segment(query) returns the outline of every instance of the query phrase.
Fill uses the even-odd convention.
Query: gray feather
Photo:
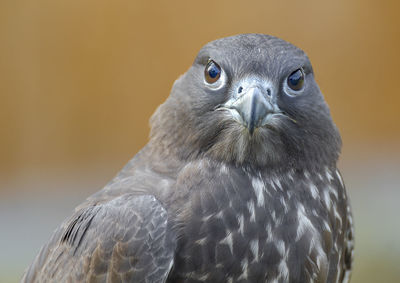
[[[126,194],[101,204],[79,209],[55,234],[50,244],[41,251],[34,264],[27,273],[23,281],[30,282],[71,282],[86,281],[105,282],[109,280],[113,282],[165,282],[173,262],[173,255],[175,248],[175,244],[169,225],[167,212],[153,196],[146,195],[142,196]]]

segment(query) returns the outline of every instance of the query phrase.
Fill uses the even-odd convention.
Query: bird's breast
[[[333,228],[337,221],[329,216],[329,208],[336,205],[337,195],[328,192],[324,195],[320,189],[322,180],[312,180],[303,175],[301,179],[293,173],[283,176],[274,176],[252,175],[245,172],[227,172],[216,178],[212,178],[201,184],[209,186],[193,190],[183,211],[184,225],[181,232],[174,269],[170,277],[181,278],[185,282],[196,280],[208,282],[274,282],[307,282],[311,275],[316,282],[325,282],[328,275],[329,261],[336,255],[336,262],[339,251],[332,253],[333,246],[338,238]]]

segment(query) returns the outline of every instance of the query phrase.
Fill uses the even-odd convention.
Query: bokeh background
[[[55,228],[82,200],[102,187],[147,142],[149,130],[148,120],[158,105],[166,99],[174,80],[188,68],[202,45],[214,39],[239,33],[255,32],[271,34],[287,40],[304,49],[312,60],[317,80],[330,106],[333,117],[342,134],[344,144],[340,165],[353,205],[356,229],[356,252],[353,282],[400,282],[400,224],[399,206],[400,160],[400,92],[400,1],[394,1],[202,1],[136,1],[70,0],[46,1],[2,0],[0,4],[0,282],[16,282]]]

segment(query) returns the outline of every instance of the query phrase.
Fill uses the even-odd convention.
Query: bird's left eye
[[[207,83],[212,84],[216,82],[220,78],[221,74],[221,68],[217,63],[210,59],[206,66],[204,73],[205,73],[205,79]]]
[[[302,89],[304,85],[304,71],[301,69],[297,69],[297,70],[293,72],[289,75],[287,79],[287,83],[290,88],[295,91],[298,91]]]

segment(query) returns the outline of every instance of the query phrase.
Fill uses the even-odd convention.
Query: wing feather
[[[126,194],[106,202],[81,208],[75,212],[73,216],[56,231],[50,241],[41,251],[23,278],[22,282],[63,282],[67,281],[78,282],[83,281],[106,282],[112,281],[149,282],[165,282],[172,265],[176,243],[170,225],[167,212],[156,198],[150,195],[142,195]]]

